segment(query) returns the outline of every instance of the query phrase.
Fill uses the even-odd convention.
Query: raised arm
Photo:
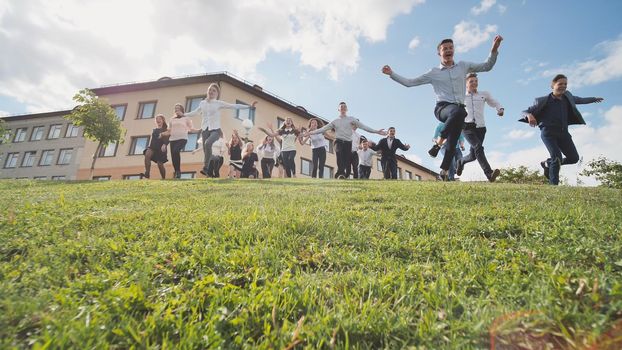
[[[467,62],[468,66],[468,72],[486,72],[491,70],[494,66],[496,62],[498,55],[498,49],[503,38],[498,34],[493,40],[493,45],[490,54],[485,62],[481,63],[477,63]]]
[[[184,113],[185,116],[190,118],[193,117],[201,115],[201,112],[204,101],[200,101],[199,105],[195,110]]]
[[[383,73],[390,76],[391,79],[407,87],[418,86],[418,85],[429,84],[431,81],[427,73],[424,74],[416,78],[409,79],[401,76],[393,71],[390,66],[386,65],[381,69]]]
[[[306,132],[305,135],[306,136],[311,135],[324,133],[326,131],[334,128],[334,125],[332,121],[322,127],[321,128]]]

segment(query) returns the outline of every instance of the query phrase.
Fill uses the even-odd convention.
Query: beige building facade
[[[144,170],[143,150],[149,143],[156,115],[163,114],[168,122],[173,115],[174,105],[180,103],[185,106],[187,111],[195,109],[205,96],[208,86],[213,83],[219,84],[221,91],[220,100],[230,103],[247,104],[258,102],[255,110],[221,110],[221,123],[225,140],[229,140],[235,128],[243,137],[247,134],[241,122],[249,118],[255,126],[248,131],[248,138],[254,141],[256,148],[266,135],[258,128],[272,124],[276,130],[287,117],[291,117],[297,127],[307,127],[311,118],[319,118],[327,122],[327,118],[322,118],[271,93],[259,86],[250,84],[227,73],[219,73],[171,79],[165,77],[156,81],[118,85],[92,89],[98,96],[107,100],[115,110],[126,132],[123,144],[111,145],[100,152],[92,177],[90,171],[90,166],[97,144],[79,136],[72,145],[72,165],[61,168],[67,171],[66,179],[95,180],[122,179],[139,179]],[[202,176],[199,172],[203,166],[203,153],[200,148],[197,152],[199,134],[190,134],[185,150],[181,155],[182,178],[197,178]],[[437,173],[398,155],[399,178],[414,180],[435,180]],[[311,146],[298,144],[296,156],[296,177],[309,178],[311,174]],[[36,174],[45,174],[50,179],[52,168],[37,169],[33,168],[3,171],[1,177],[21,177],[33,178]],[[327,156],[324,177],[331,178],[336,170],[336,159],[331,141]],[[383,178],[378,156],[374,158],[371,179]],[[43,120],[38,115],[20,116],[22,125],[28,120],[33,126]],[[170,153],[166,164],[167,178],[172,178],[173,172]],[[228,175],[228,157],[225,155],[225,163],[220,171],[221,178]],[[155,162],[150,173],[152,179],[160,179]],[[12,132],[17,126],[12,116],[6,119]],[[195,128],[200,129],[202,119],[198,116],[192,119]],[[12,149],[11,154],[27,152],[26,148]],[[56,112],[55,117],[60,118],[70,111]],[[4,155],[6,145],[0,145],[0,150]],[[276,167],[272,177],[279,177]],[[60,153],[60,147],[54,149]]]

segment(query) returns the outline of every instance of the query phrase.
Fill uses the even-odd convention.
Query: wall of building
[[[0,145],[0,178],[43,178],[47,179],[62,178],[69,180],[77,180],[78,163],[83,157],[85,140],[82,135],[82,131],[79,127],[76,137],[66,137],[67,129],[71,123],[62,117],[65,113],[59,113],[48,117],[49,114],[11,117],[3,118],[12,134],[10,140]],[[69,164],[59,164],[59,158],[61,150],[68,150],[72,150],[72,155]],[[41,165],[41,158],[44,150],[53,150],[52,164],[48,165]],[[15,168],[6,168],[7,156],[12,153],[18,153],[18,159]],[[48,138],[50,126],[61,124],[60,137],[52,139]],[[23,166],[23,162],[26,152],[35,152],[34,162],[32,166]],[[26,128],[26,135],[24,141],[15,142],[16,130],[21,128]],[[43,127],[43,134],[40,140],[31,140],[33,132],[35,127]]]
[[[101,158],[97,160],[94,176],[108,176],[112,179],[120,179],[128,175],[135,175],[144,172],[144,156],[140,155],[129,155],[131,144],[133,136],[150,136],[156,119],[138,119],[139,103],[147,101],[157,101],[154,115],[164,114],[168,120],[172,117],[175,103],[180,103],[185,106],[188,98],[205,96],[207,88],[212,81],[199,83],[109,94],[102,96],[112,105],[127,105],[123,126],[127,131],[124,144],[119,145],[115,156]],[[276,130],[279,121],[291,116],[296,127],[307,126],[309,121],[307,113],[296,114],[279,105],[262,98],[263,93],[254,93],[253,88],[248,91],[225,81],[220,81],[221,91],[220,99],[230,103],[243,103],[250,104],[254,101],[258,101],[254,124],[248,136],[258,146],[266,135],[257,127],[266,127],[270,122]],[[226,140],[230,139],[233,129],[237,129],[241,135],[246,136],[241,120],[236,118],[237,110],[221,110],[221,124]],[[203,153],[200,149],[197,153],[182,152],[182,173],[194,174],[195,177],[201,177],[198,172],[203,166]],[[90,158],[95,151],[96,143],[87,141],[78,172],[78,179],[90,179]],[[303,160],[310,162],[312,158],[310,145],[297,145],[296,168],[297,177],[304,178],[311,176],[302,173]],[[406,171],[410,172],[414,181],[418,176],[423,180],[434,179],[434,175],[405,162],[400,162],[402,178],[406,178]],[[336,157],[331,151],[327,156],[326,165],[331,168],[332,172],[336,171]],[[225,163],[220,171],[221,177],[227,176],[228,170],[228,158],[225,156]],[[373,166],[371,178],[380,179],[382,175],[377,166]],[[171,178],[173,171],[169,153],[169,161],[166,165],[167,177]],[[151,171],[151,179],[159,179],[157,168],[153,163]],[[201,117],[193,117],[194,128],[200,128]],[[273,177],[279,176],[276,168],[273,173]],[[338,117],[336,111],[330,118]],[[376,141],[381,137],[375,135]],[[257,168],[261,168],[258,161]]]

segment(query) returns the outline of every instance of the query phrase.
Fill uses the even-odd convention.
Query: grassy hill
[[[447,349],[489,348],[509,343],[562,348],[583,348],[620,342],[622,311],[622,191],[606,189],[470,183],[282,180],[260,181],[201,180],[183,181],[43,182],[38,181],[0,181],[0,335],[0,348],[14,347],[53,348],[281,348],[404,348]]]

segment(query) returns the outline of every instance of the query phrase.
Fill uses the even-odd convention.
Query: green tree
[[[622,164],[608,159],[605,157],[601,156],[592,160],[587,164],[588,168],[584,169],[580,174],[584,176],[595,176],[598,181],[600,181],[602,186],[617,188],[622,188]]]
[[[73,98],[78,104],[70,114],[66,118],[70,120],[73,124],[84,128],[84,137],[98,143],[97,147],[93,156],[93,160],[91,165],[89,178],[92,178],[96,160],[101,150],[109,144],[116,142],[122,142],[125,132],[122,128],[115,112],[108,103],[100,99],[89,89],[81,89]]]
[[[1,144],[8,141],[10,138],[11,134],[10,130],[7,126],[6,122],[2,119],[0,117],[0,144]]]
[[[545,184],[549,182],[540,172],[531,170],[524,166],[520,166],[516,168],[512,167],[502,169],[500,174],[496,181],[506,183],[531,184]]]

